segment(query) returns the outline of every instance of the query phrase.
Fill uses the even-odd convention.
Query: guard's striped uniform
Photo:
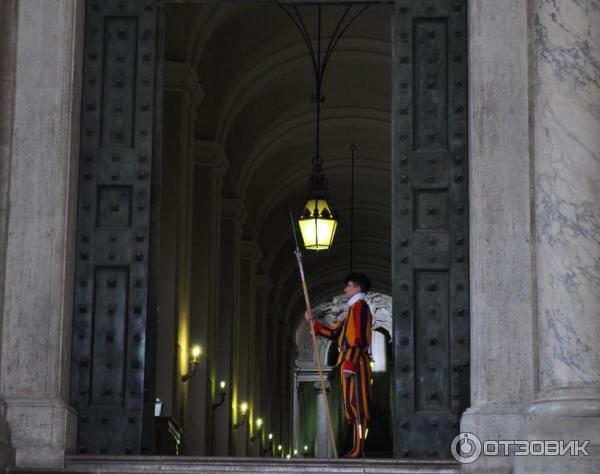
[[[362,452],[365,432],[369,418],[369,397],[371,374],[370,360],[368,351],[371,343],[371,334],[372,316],[366,301],[360,299],[351,306],[345,319],[339,321],[331,326],[326,326],[318,322],[314,323],[315,334],[337,341],[340,353],[336,365],[340,367],[342,388],[346,419],[354,424],[354,442],[352,451],[347,454],[351,457],[356,457]],[[358,384],[358,393],[360,413],[360,428],[357,411],[355,382]],[[353,373],[357,375],[347,376]]]

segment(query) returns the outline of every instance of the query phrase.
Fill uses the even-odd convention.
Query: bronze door
[[[393,130],[392,143],[393,205],[392,253],[394,340],[394,457],[445,458],[450,456],[450,442],[459,431],[459,416],[469,404],[469,329],[467,125],[467,0],[396,0],[393,15]]]
[[[155,118],[158,114],[157,55],[158,2],[154,0],[87,0],[86,10],[81,127],[81,146],[74,312],[73,319],[71,401],[78,414],[78,452],[94,454],[134,454],[152,450],[153,394],[153,351],[148,343],[153,342],[154,306],[152,299],[153,216],[157,194],[151,176],[157,175],[156,162],[158,137]]]

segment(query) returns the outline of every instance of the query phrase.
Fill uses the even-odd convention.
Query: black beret
[[[370,280],[364,273],[353,272],[348,274],[345,278],[345,285],[350,281],[360,285],[362,292],[368,292],[371,288],[372,285]]]

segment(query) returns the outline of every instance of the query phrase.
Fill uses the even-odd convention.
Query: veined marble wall
[[[528,411],[527,438],[535,439],[589,440],[589,456],[551,458],[533,457],[517,460],[517,472],[540,473],[553,469],[557,472],[596,473],[600,462],[600,3],[596,0],[534,0],[532,15],[532,86],[534,90],[532,108],[535,195],[536,255],[539,331],[539,360],[540,390]]]
[[[533,33],[535,50],[534,81],[534,128],[538,293],[541,338],[540,357],[542,389],[585,383],[600,384],[600,2],[592,0],[583,1],[565,0],[536,0],[533,21]]]

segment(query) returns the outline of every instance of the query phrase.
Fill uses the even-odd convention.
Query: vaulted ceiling
[[[259,267],[274,283],[272,296],[293,326],[302,313],[304,304],[293,250],[294,246],[289,219],[289,209],[299,214],[305,201],[307,181],[315,146],[315,109],[311,99],[315,86],[311,62],[306,47],[294,25],[275,3],[232,3],[210,4],[184,2],[165,4],[167,38],[165,59],[186,62],[194,67],[205,92],[196,120],[196,138],[217,142],[226,152],[231,166],[224,182],[224,196],[241,198],[249,215],[243,230],[244,238],[258,242],[264,255]],[[332,201],[341,218],[332,250],[317,253],[305,251],[305,268],[312,299],[317,304],[341,292],[345,275],[350,269],[351,169],[351,143],[356,144],[354,208],[354,270],[369,273],[377,291],[390,294],[390,74],[390,6],[374,4],[349,28],[335,50],[325,76],[323,91],[326,98],[321,117],[321,149]],[[323,6],[323,37],[326,44],[345,6]],[[316,38],[316,5],[298,6],[312,34]]]

